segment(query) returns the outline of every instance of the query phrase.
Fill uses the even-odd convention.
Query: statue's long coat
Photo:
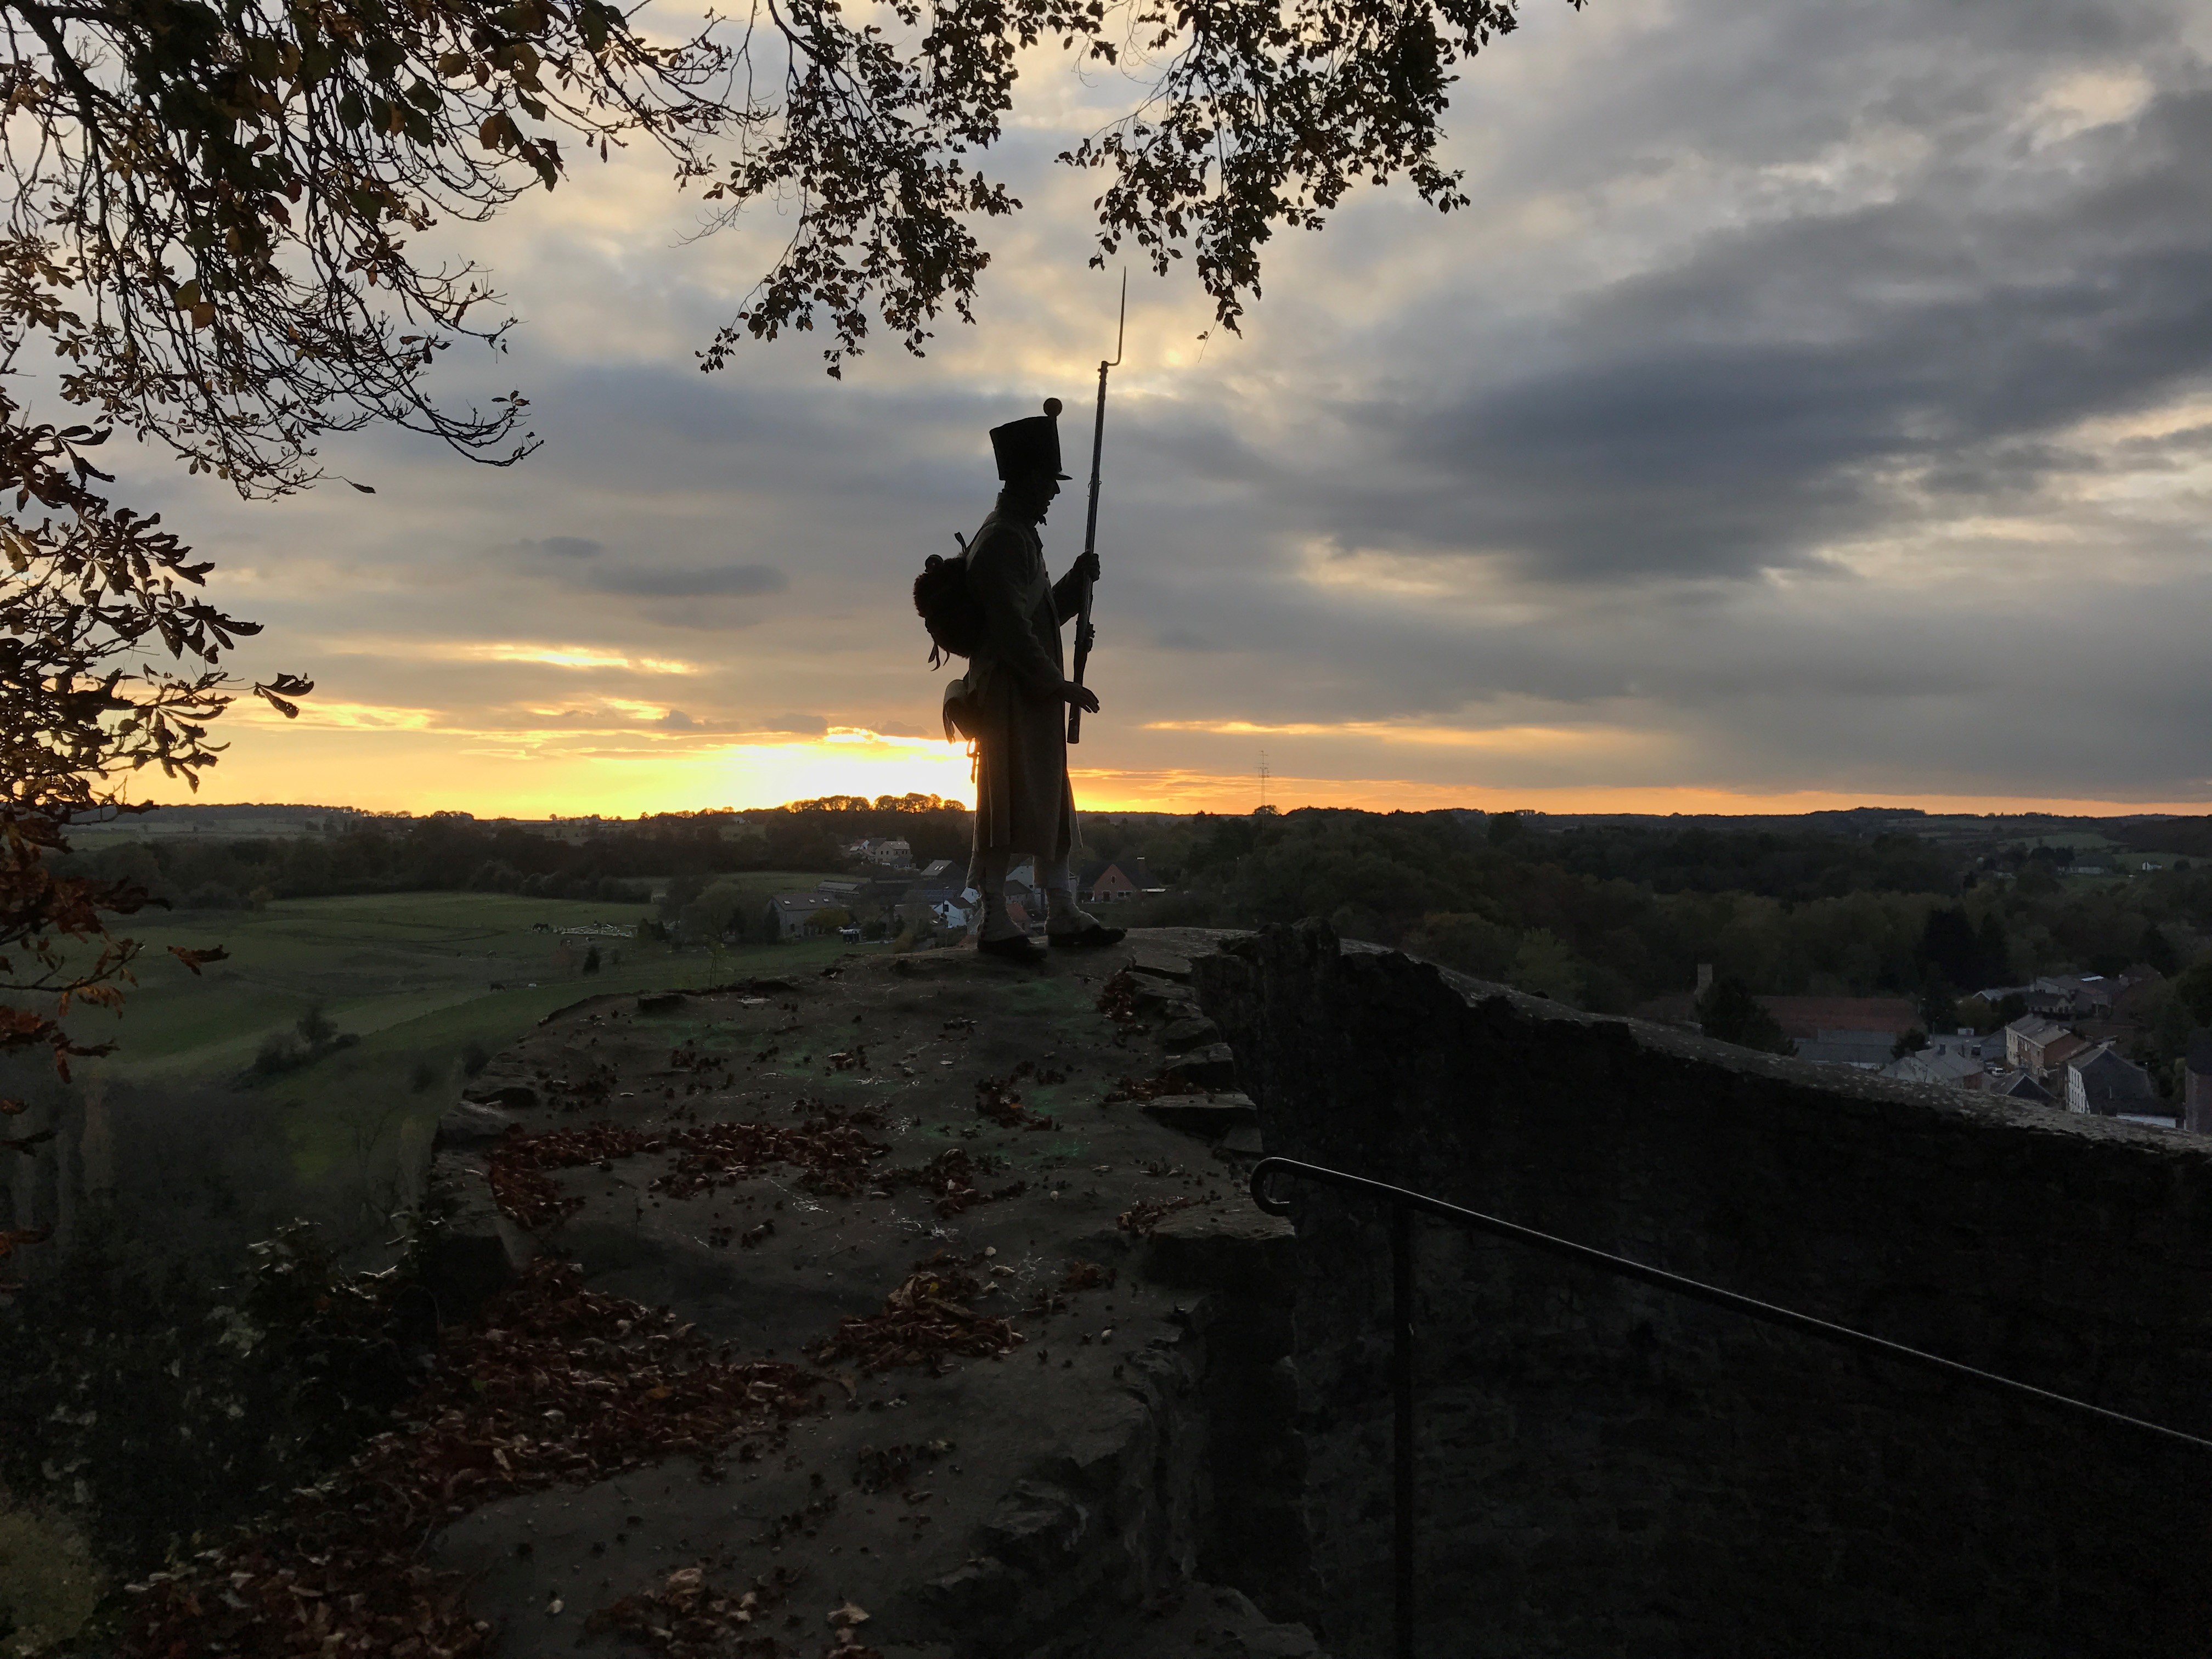
[[[1055,584],[1049,582],[1037,531],[994,512],[981,525],[967,551],[967,582],[986,619],[985,639],[971,657],[959,720],[978,746],[975,848],[1036,855],[1049,862],[1066,857],[1075,840],[1074,808],[1066,772],[1066,702],[1054,693],[1065,679],[1060,627],[1080,609],[1081,585],[1073,572]],[[963,691],[957,682],[947,698]]]

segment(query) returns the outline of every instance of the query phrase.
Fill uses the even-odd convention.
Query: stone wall
[[[1419,1223],[1418,1360],[1423,1653],[1534,1656],[2181,1656],[2212,1647],[2212,1460],[1956,1386],[1483,1237]],[[1227,1034],[1271,1152],[1346,1168],[2153,1419],[2202,1431],[2212,1368],[2212,1152],[2195,1139],[1814,1068],[1508,993],[1397,955],[1346,948],[1311,922],[1233,942],[1195,964],[1202,1006]],[[1382,1652],[1389,1614],[1388,1245],[1373,1208],[1309,1188],[1298,1194],[1295,1329],[1315,1571],[1310,1605],[1270,1611],[1309,1620],[1337,1651]]]

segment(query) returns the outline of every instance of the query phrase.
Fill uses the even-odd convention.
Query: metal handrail
[[[1278,1216],[1290,1213],[1290,1201],[1272,1195],[1269,1182],[1279,1174],[1380,1198],[1391,1206],[1393,1305],[1395,1654],[1397,1659],[1413,1659],[1414,1598],[1413,1520],[1415,1492],[1413,1423],[1412,1303],[1413,1299],[1412,1214],[1419,1211],[1623,1277],[1817,1338],[2104,1423],[2212,1453],[2212,1440],[2131,1416],[1562,1238],[1401,1188],[1299,1160],[1267,1156],[1250,1173],[1250,1194],[1261,1210]]]

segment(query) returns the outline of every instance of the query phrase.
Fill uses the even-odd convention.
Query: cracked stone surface
[[[464,1114],[432,1176],[457,1201],[455,1301],[539,1252],[580,1264],[587,1287],[669,1310],[742,1357],[799,1360],[830,1376],[824,1405],[763,1456],[707,1468],[694,1458],[492,1503],[432,1539],[429,1559],[471,1575],[471,1608],[494,1624],[501,1655],[624,1650],[624,1637],[585,1633],[588,1615],[692,1567],[721,1588],[788,1581],[750,1629],[761,1653],[878,1652],[890,1659],[1175,1654],[1318,1656],[1304,1627],[1269,1617],[1296,1607],[1305,1568],[1294,1393],[1288,1386],[1288,1224],[1253,1207],[1243,1186],[1258,1141],[1224,1047],[1186,1049],[1189,963],[1218,937],[1198,930],[1147,930],[1118,947],[1018,969],[961,950],[852,955],[830,969],[681,998],[602,997],[562,1012],[495,1061],[475,1090],[528,1136],[609,1122],[660,1145],[548,1174],[568,1213],[526,1232],[484,1201],[490,1115]],[[972,1310],[1010,1321],[1018,1338],[1005,1353],[875,1371],[810,1352],[848,1318],[866,1318],[933,1252],[946,1251],[983,1283]],[[677,1155],[661,1137],[716,1122],[795,1127],[829,1112],[885,1148],[849,1195],[809,1188],[804,1169],[772,1164],[684,1198],[663,1185]],[[875,1184],[882,1171],[915,1169],[956,1148],[974,1163],[980,1200],[962,1209],[916,1185]],[[1127,969],[1149,994],[1121,1024],[1098,1011],[1102,986]],[[1165,1111],[1109,1097],[1174,1067],[1185,1077]],[[978,1108],[1012,1091],[1022,1109],[1002,1123]]]

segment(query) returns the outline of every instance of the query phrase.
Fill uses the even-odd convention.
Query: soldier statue
[[[971,738],[977,753],[977,796],[969,886],[980,892],[982,914],[976,937],[980,952],[1018,962],[1041,963],[1045,956],[1009,914],[1004,882],[1016,856],[1032,855],[1048,900],[1046,938],[1054,948],[1115,945],[1126,935],[1076,907],[1069,857],[1079,842],[1066,760],[1066,707],[1097,713],[1099,699],[1065,674],[1060,628],[1079,612],[1086,585],[1100,574],[1096,555],[1083,554],[1057,583],[1048,580],[1039,531],[1063,480],[1054,402],[1047,413],[997,427],[989,434],[1002,486],[994,509],[965,548],[966,580],[984,625],[967,674],[946,688],[948,722]]]

